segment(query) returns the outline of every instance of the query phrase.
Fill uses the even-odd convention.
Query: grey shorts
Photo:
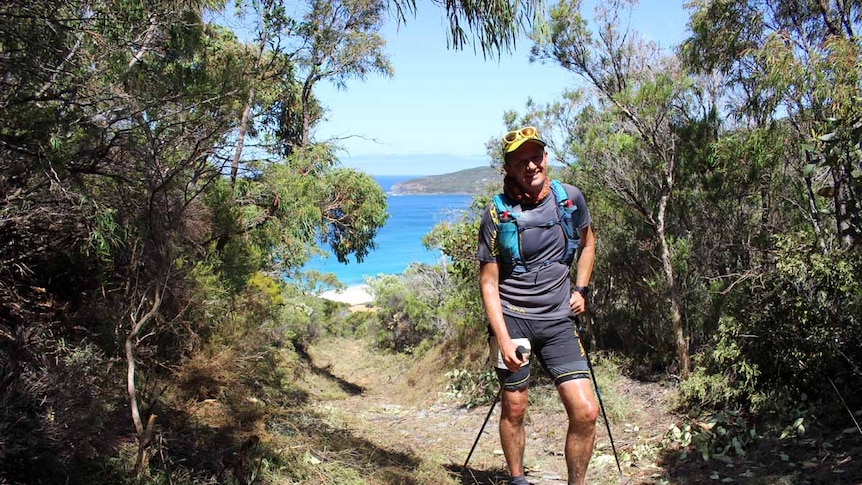
[[[586,354],[578,335],[575,324],[575,319],[570,317],[555,321],[531,320],[504,315],[504,320],[511,338],[527,338],[531,345],[531,355],[529,363],[514,372],[497,367],[496,371],[501,384],[507,390],[518,390],[528,386],[531,366],[535,358],[552,375],[557,386],[566,381],[581,378],[589,378],[589,367]],[[490,338],[493,344],[496,338],[491,334]]]

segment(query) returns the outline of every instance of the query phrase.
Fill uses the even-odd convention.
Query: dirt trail
[[[352,469],[362,469],[362,482],[377,485],[424,485],[429,484],[500,485],[508,483],[497,431],[500,406],[496,406],[466,470],[461,469],[488,410],[488,405],[466,410],[459,401],[445,394],[447,379],[441,369],[439,350],[431,350],[417,363],[407,356],[375,353],[367,342],[346,338],[324,340],[309,350],[310,366],[304,378],[315,411],[332,430],[344,430],[344,435],[331,431],[330,435],[352,440],[329,454],[354,459]],[[625,477],[619,478],[603,420],[597,422],[597,439],[586,482],[592,485],[635,484],[688,485],[724,483],[802,485],[862,485],[862,439],[855,428],[831,428],[812,414],[807,419],[807,432],[793,439],[759,435],[739,456],[731,452],[706,461],[694,456],[680,461],[680,449],[672,443],[661,443],[670,426],[681,419],[670,412],[674,386],[635,381],[617,374],[609,387],[602,392]],[[564,485],[566,474],[562,453],[566,422],[564,412],[551,383],[531,386],[525,462],[528,480],[535,485]],[[598,364],[599,383],[610,367]],[[360,483],[356,481],[335,480],[327,483]]]
[[[331,339],[314,346],[309,352],[312,359],[312,374],[317,376],[310,384],[319,398],[317,406],[321,413],[377,447],[408,452],[435,467],[444,467],[450,471],[451,483],[488,484],[506,483],[505,463],[497,434],[499,405],[494,411],[470,460],[468,470],[461,469],[488,411],[488,405],[467,410],[456,400],[444,394],[446,379],[442,376],[418,375],[410,371],[412,363],[402,356],[374,354],[366,343],[349,339]],[[628,463],[637,462],[637,467],[627,467],[625,483],[657,483],[663,469],[645,459],[632,458],[632,450],[639,446],[644,450],[657,443],[674,419],[664,412],[668,391],[660,386],[640,383],[635,385],[621,378],[613,392],[625,397],[626,409],[620,411],[630,423],[613,424],[614,439],[618,451],[625,454]],[[562,453],[566,422],[565,414],[551,385],[531,389],[531,406],[528,417],[526,452],[527,478],[536,485],[566,483],[565,463]],[[588,474],[588,484],[620,483],[607,434],[600,418],[597,428],[597,443]],[[645,429],[658,430],[658,436],[645,435]]]

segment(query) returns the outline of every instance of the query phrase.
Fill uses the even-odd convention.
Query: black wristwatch
[[[581,293],[582,296],[585,297],[589,294],[589,287],[587,286],[574,286],[574,291]]]

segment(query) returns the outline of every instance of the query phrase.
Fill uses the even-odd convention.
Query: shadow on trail
[[[355,435],[350,430],[334,427],[326,422],[324,418],[315,412],[301,411],[287,413],[280,419],[270,423],[270,428],[286,436],[293,436],[307,447],[309,454],[317,459],[330,464],[337,464],[343,468],[355,470],[372,483],[398,485],[414,485],[418,483],[413,476],[423,461],[412,453],[393,450],[381,447],[366,439]]]
[[[360,395],[366,390],[363,387],[343,379],[331,373],[331,366],[320,367],[315,364],[311,356],[303,346],[297,346],[296,351],[302,361],[309,365],[311,372],[335,383],[346,393],[350,395]]]
[[[506,470],[501,469],[491,470],[479,470],[468,467],[465,468],[461,465],[450,464],[445,467],[453,477],[457,479],[459,484],[464,485],[498,485],[502,483],[508,483],[509,476]]]
[[[734,456],[723,461],[717,459],[703,460],[691,449],[687,459],[681,460],[679,451],[667,450],[662,454],[659,465],[666,469],[665,478],[680,485],[712,484],[725,482],[744,483],[789,483],[809,485],[823,484],[836,485],[857,485],[862,484],[862,439],[858,434],[846,433],[836,430],[829,434],[793,439],[764,439],[745,451],[745,456]]]

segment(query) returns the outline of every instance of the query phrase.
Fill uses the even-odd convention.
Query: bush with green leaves
[[[449,336],[452,330],[449,320],[445,318],[442,308],[447,296],[448,276],[442,266],[413,263],[403,275],[382,275],[368,281],[377,309],[377,315],[379,326],[376,337],[379,347],[400,351],[413,351],[424,339],[435,340]]]
[[[459,400],[468,408],[484,405],[492,401],[496,396],[499,389],[499,383],[494,369],[488,368],[478,372],[472,372],[465,369],[453,369],[445,374],[448,380],[447,388],[445,394],[450,397]]]
[[[724,316],[713,339],[696,356],[697,367],[691,380],[682,384],[683,398],[690,404],[699,403],[714,409],[735,406],[767,410],[779,404],[775,394],[787,396],[835,396],[835,388],[847,391],[842,397],[849,403],[862,403],[859,383],[862,378],[862,286],[858,275],[862,274],[862,254],[853,249],[825,254],[803,243],[806,239],[800,234],[778,237],[775,270],[740,282],[728,293],[723,305]]]
[[[426,247],[439,249],[447,257],[445,269],[448,277],[448,283],[443,301],[443,312],[455,326],[455,335],[460,338],[473,336],[477,331],[483,332],[486,325],[485,315],[478,287],[479,275],[479,265],[475,255],[480,217],[482,211],[490,201],[490,197],[478,196],[473,199],[468,210],[463,213],[460,219],[454,222],[445,222],[437,224],[423,239],[423,243]]]
[[[330,332],[336,335],[352,335],[361,338],[371,335],[376,335],[379,323],[376,311],[355,311],[349,313],[343,320],[339,320],[337,329]]]

